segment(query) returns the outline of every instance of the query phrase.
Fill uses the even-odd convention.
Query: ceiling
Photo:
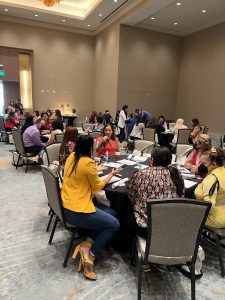
[[[198,31],[225,21],[225,0],[152,0],[149,4],[126,19],[123,23],[129,25],[136,26],[147,29],[157,31],[183,36],[185,36]],[[180,6],[176,4],[180,2]]]
[[[75,28],[81,29],[89,31],[93,31],[100,27],[107,17],[109,17],[116,12],[123,9],[127,4],[135,0],[61,0],[61,2],[51,7],[45,6],[41,0],[0,0],[0,19],[7,20],[7,17],[11,18],[14,17],[14,21],[20,19],[29,20],[45,24],[54,24],[59,25],[70,32],[70,29]]]
[[[121,22],[124,24],[167,33],[184,36],[225,21],[225,0],[75,0],[64,0],[52,7],[48,7],[43,4],[42,0],[0,0],[0,20],[10,21],[46,27],[54,26],[53,28],[68,31],[77,31],[81,29],[82,33],[93,34],[102,29],[108,22],[120,17],[122,12],[129,11],[128,16]],[[180,5],[176,5],[179,1]]]

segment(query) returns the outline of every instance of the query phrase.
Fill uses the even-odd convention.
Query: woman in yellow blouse
[[[93,138],[89,136],[80,136],[77,141],[75,153],[72,153],[67,159],[64,170],[64,179],[61,193],[65,214],[66,221],[72,225],[90,230],[90,236],[86,241],[78,245],[74,251],[73,258],[76,258],[79,251],[80,255],[80,261],[78,271],[84,270],[84,276],[95,281],[97,279],[96,275],[93,271],[93,266],[95,257],[108,243],[117,232],[119,228],[119,222],[115,216],[117,214],[111,209],[103,206],[95,207],[92,200],[95,193],[103,188],[110,180],[114,175],[121,171],[120,169],[112,170],[104,180],[100,180],[96,168],[95,161],[90,157],[93,149]]]
[[[220,148],[214,148],[209,151],[205,153],[202,157],[202,163],[206,166],[208,170],[208,174],[195,190],[196,199],[210,201],[212,205],[209,215],[206,222],[206,225],[216,228],[225,228],[225,170],[224,166],[225,156],[223,150]]]

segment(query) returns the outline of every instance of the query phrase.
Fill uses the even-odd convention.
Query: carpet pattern
[[[14,147],[0,142],[0,265],[0,299],[9,300],[25,300],[29,299],[40,300],[73,300],[90,299],[100,300],[120,299],[137,299],[136,280],[136,269],[130,266],[129,254],[120,254],[111,249],[104,251],[97,261],[96,266],[96,271],[98,278],[96,282],[89,281],[76,271],[77,263],[69,259],[68,266],[64,269],[62,265],[69,238],[69,234],[58,225],[52,245],[48,245],[49,233],[45,232],[48,219],[48,209],[45,189],[40,169],[36,167],[29,167],[27,175],[23,166],[16,170],[11,163],[11,154],[8,150]],[[152,299],[159,300],[164,299],[183,300],[190,299],[190,280],[184,277],[175,267],[171,272],[163,274],[155,270],[143,275],[143,299]],[[204,276],[196,282],[196,298],[203,300],[225,299],[224,279],[220,277],[220,271],[218,261],[213,249],[205,245],[206,257],[203,267]]]

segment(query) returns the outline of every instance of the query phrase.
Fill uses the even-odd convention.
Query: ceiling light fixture
[[[62,0],[41,0],[46,6],[51,7],[55,5],[55,4],[59,4]]]
[[[38,14],[33,15],[36,17],[38,17]]]
[[[202,13],[206,13],[206,9],[204,9],[203,8]]]
[[[62,22],[66,22],[65,18],[64,20],[63,18]]]
[[[86,26],[90,27],[92,25],[89,24]]]
[[[151,20],[155,20],[155,17],[151,17]]]
[[[114,0],[115,3],[117,3],[117,0]]]
[[[179,2],[177,2],[176,5],[179,6],[182,4]]]
[[[4,9],[5,12],[8,12],[8,9]]]
[[[98,16],[101,17],[102,17],[102,13],[99,13]]]
[[[174,22],[174,25],[177,26],[178,24],[178,22]]]

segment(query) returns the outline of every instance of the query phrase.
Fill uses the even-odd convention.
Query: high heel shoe
[[[78,253],[80,254],[80,260],[78,268],[78,272],[81,272],[83,269],[83,273],[85,277],[92,280],[96,280],[97,278],[96,274],[93,271],[93,262],[89,257],[85,259],[80,247],[85,246],[87,247],[87,245],[84,241],[83,243],[77,245],[72,256],[73,260],[74,258],[75,260]]]

